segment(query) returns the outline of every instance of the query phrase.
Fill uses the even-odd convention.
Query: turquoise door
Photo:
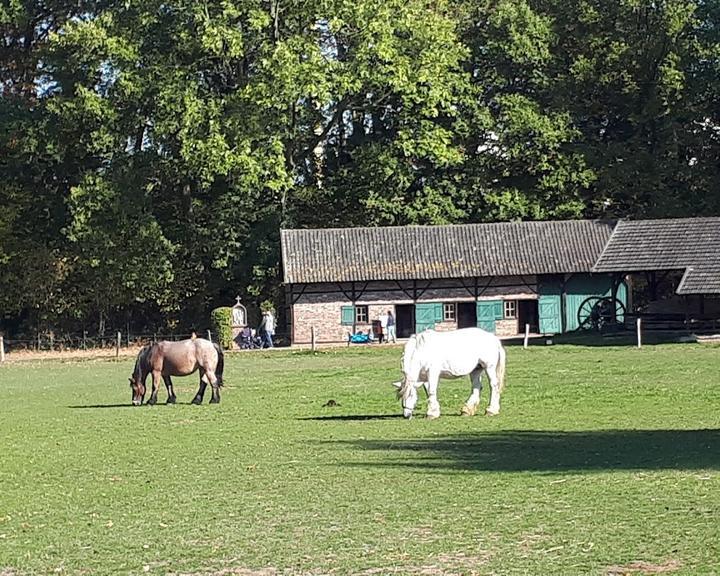
[[[502,300],[493,300],[489,301],[477,301],[476,305],[477,319],[477,326],[482,329],[495,334],[496,326],[496,320],[502,319],[503,315],[503,305]]]
[[[561,283],[559,279],[544,279],[539,281],[538,286],[539,290],[538,305],[539,327],[540,332],[544,334],[556,334],[562,332],[561,311]]]
[[[429,328],[434,328],[435,324],[443,320],[443,303],[421,303],[415,305],[415,329],[417,334]]]

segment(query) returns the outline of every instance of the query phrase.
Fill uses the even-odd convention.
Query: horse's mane
[[[142,379],[143,373],[147,373],[148,365],[148,359],[150,351],[157,343],[151,343],[153,344],[148,344],[142,347],[137,356],[135,366],[133,372],[133,377],[136,379]]]

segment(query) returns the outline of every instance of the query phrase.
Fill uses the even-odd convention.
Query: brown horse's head
[[[132,393],[132,404],[137,406],[142,405],[146,391],[145,382],[147,371],[147,356],[151,347],[147,344],[139,352],[136,361],[132,376],[129,378],[130,386]]]
[[[143,403],[146,390],[144,383],[135,375],[129,378],[130,386],[132,393],[132,404],[137,406]]]

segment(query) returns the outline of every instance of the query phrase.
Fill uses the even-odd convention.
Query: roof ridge
[[[611,224],[615,225],[619,220],[615,218],[605,219],[601,218],[595,219],[573,219],[551,220],[531,220],[509,221],[483,222],[471,222],[448,224],[418,224],[375,226],[360,226],[340,227],[318,228],[281,228],[281,232],[293,232],[344,231],[374,230],[413,229],[469,228],[476,227],[508,226],[529,225],[567,224],[578,223],[591,224],[589,223]]]

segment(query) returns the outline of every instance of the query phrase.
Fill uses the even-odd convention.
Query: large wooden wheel
[[[616,298],[591,296],[584,300],[580,305],[577,313],[578,325],[578,329],[583,329],[600,330],[604,327],[609,325],[623,323],[626,310],[622,301]]]

